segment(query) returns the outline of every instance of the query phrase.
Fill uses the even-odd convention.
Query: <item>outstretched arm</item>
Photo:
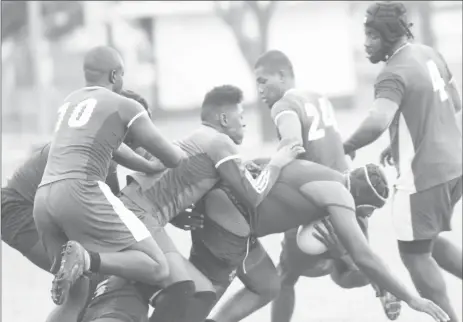
[[[301,188],[302,193],[311,195],[315,199],[319,200],[319,205],[325,207],[327,211],[334,230],[340,241],[352,258],[354,262],[364,273],[370,280],[399,298],[409,304],[416,298],[390,273],[390,271],[380,258],[374,254],[356,219],[355,204],[352,196],[348,190],[339,182],[329,181],[321,181],[314,184],[310,184]]]

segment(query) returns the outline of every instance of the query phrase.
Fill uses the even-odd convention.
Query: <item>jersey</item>
[[[43,146],[35,150],[25,162],[16,170],[11,178],[6,185],[6,189],[10,189],[14,190],[22,196],[27,203],[33,205],[34,200],[37,189],[42,179],[46,164],[50,148],[50,143],[48,143]]]
[[[418,44],[407,44],[390,57],[385,66],[377,78],[375,85],[375,99],[383,98],[391,100],[399,105],[399,110],[390,127],[390,134],[392,153],[398,172],[397,187],[415,192],[422,191],[451,180],[462,175],[462,137],[457,124],[453,104],[447,92],[447,87],[452,77],[442,56],[430,47]]]
[[[129,176],[129,184],[121,192],[144,210],[157,218],[161,226],[165,225],[179,213],[198,201],[222,179],[242,201],[255,206],[267,195],[277,178],[280,170],[268,165],[256,179],[245,169],[238,154],[236,144],[226,135],[208,126],[203,125],[193,133],[177,143],[189,155],[176,168],[168,169],[162,173],[149,175],[138,173]]]
[[[346,176],[340,172],[319,164],[302,160],[295,160],[286,166],[282,171],[277,181],[267,196],[257,209],[251,226],[253,227],[255,236],[262,237],[271,234],[284,232],[302,225],[306,225],[327,215],[327,207],[333,205],[348,206],[342,204],[342,199],[337,197],[337,192],[330,190],[331,184],[327,187],[318,184],[321,182],[339,182],[346,187]],[[317,184],[317,195],[325,197],[320,199],[314,195],[309,197],[301,193],[300,188],[312,183]],[[355,208],[351,210],[355,213]]]
[[[41,185],[43,185],[64,179],[81,179],[91,181],[105,181],[113,153],[121,144],[130,125],[140,116],[146,112],[141,105],[133,100],[123,97],[107,89],[100,87],[87,87],[76,91],[68,96],[58,111],[58,119],[50,150],[48,162],[44,174]]]
[[[300,158],[321,164],[336,170],[343,172],[347,170],[348,166],[345,158],[342,140],[337,128],[333,108],[329,100],[325,97],[314,92],[291,89],[285,93],[283,97],[273,105],[271,112],[272,118],[278,129],[279,122],[279,118],[286,114],[296,114],[300,122],[302,141],[305,152]],[[282,139],[280,131],[278,139]]]

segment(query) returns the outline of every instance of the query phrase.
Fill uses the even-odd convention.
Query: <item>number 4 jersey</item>
[[[48,158],[47,164],[40,186],[67,178],[77,179],[105,181],[114,150],[118,148],[122,142],[130,125],[140,116],[147,112],[137,102],[119,95],[107,89],[100,87],[86,87],[72,93],[65,99],[63,104],[58,111],[58,119]]]
[[[448,94],[446,88],[452,77],[442,56],[430,47],[417,44],[407,44],[390,57],[375,83],[375,99],[385,98],[396,102],[399,106],[399,110],[390,127],[390,134],[393,157],[399,174],[396,188],[414,191],[422,191],[451,180],[462,175],[462,137],[458,127],[452,100]]]
[[[306,151],[302,157],[303,159],[327,166],[338,171],[346,171],[348,167],[346,161],[341,137],[337,129],[337,125],[332,105],[330,101],[325,97],[317,93],[295,89],[292,89],[287,91],[281,99],[273,105],[271,112],[272,118],[278,128],[280,118],[289,114],[296,114],[300,123],[303,146]],[[284,138],[278,133],[280,140]]]

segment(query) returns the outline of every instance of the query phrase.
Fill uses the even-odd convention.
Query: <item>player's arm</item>
[[[165,167],[162,163],[154,161],[150,161],[135,152],[125,144],[123,142],[118,149],[114,152],[113,156],[113,160],[119,164],[131,170],[140,172],[149,173],[153,173],[165,169]]]
[[[368,115],[363,121],[358,129],[352,134],[348,140],[344,142],[344,149],[346,154],[351,154],[357,150],[377,140],[387,129],[392,122],[400,106],[405,90],[405,85],[403,81],[398,75],[391,74],[384,77],[375,85],[375,99],[372,107],[369,111]]]
[[[172,168],[177,166],[182,159],[186,157],[186,153],[178,146],[170,142],[160,133],[152,122],[144,108],[138,103],[132,100],[126,99],[124,105],[120,109],[120,113],[125,121],[127,121],[127,126],[131,134],[140,146],[145,149],[151,154],[156,157],[167,167]]]
[[[369,284],[370,282],[367,276],[357,267],[348,253],[344,253],[340,258],[334,260],[334,266],[331,275],[332,280],[339,286],[345,289],[362,287]],[[361,226],[362,230],[367,238],[368,240],[367,227]]]
[[[302,128],[300,118],[296,112],[290,109],[285,109],[278,112],[273,117],[274,122],[280,135],[280,147],[287,144],[291,144],[296,143],[303,147]]]
[[[388,291],[400,299],[409,304],[416,299],[412,293],[408,290],[393,276],[388,268],[383,262],[372,250],[356,219],[355,204],[352,196],[348,190],[340,183],[336,182],[319,182],[318,185],[313,185],[310,190],[301,188],[301,191],[309,194],[313,198],[317,198],[319,205],[325,207],[330,216],[330,220],[337,236],[350,255],[354,262],[372,282],[376,283],[379,287]]]
[[[215,141],[210,155],[221,178],[226,185],[230,187],[232,191],[239,200],[248,206],[253,208],[257,207],[268,194],[275,183],[280,173],[282,167],[273,158],[259,175],[254,179],[251,174],[245,167],[238,153],[236,145],[229,138],[224,135],[219,135]]]

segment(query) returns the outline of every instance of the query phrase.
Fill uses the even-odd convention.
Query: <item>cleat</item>
[[[396,320],[399,316],[401,312],[401,301],[399,300],[393,295],[388,292],[384,292],[383,296],[379,296],[379,298],[383,307],[385,313],[388,319],[392,321]]]
[[[52,290],[51,290],[53,302],[57,305],[61,305],[66,299],[72,286],[84,274],[85,262],[85,254],[86,250],[78,242],[72,241],[68,241],[63,247],[61,259],[61,264],[58,271],[55,275],[55,277],[52,283]]]

